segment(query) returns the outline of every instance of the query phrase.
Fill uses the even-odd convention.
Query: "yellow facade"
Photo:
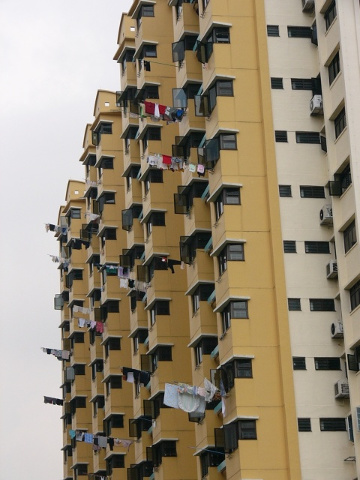
[[[60,266],[62,291],[68,292],[62,311],[63,349],[71,339],[71,360],[64,363],[64,384],[70,387],[64,398],[64,451],[73,453],[65,458],[63,479],[104,476],[113,479],[193,480],[207,476],[210,480],[231,479],[295,480],[301,478],[283,258],[270,92],[264,4],[263,0],[234,0],[199,2],[136,1],[121,19],[115,58],[120,68],[120,92],[99,91],[95,101],[93,122],[86,126],[81,161],[85,169],[85,182],[69,181],[65,207],[60,208],[59,225],[66,218],[67,235],[58,234],[68,264]],[[205,378],[213,381],[221,390],[216,402],[209,403],[204,417],[193,422],[182,409],[164,408],[163,399],[166,384],[183,383],[203,387]],[[173,107],[173,95],[181,89],[187,102],[181,122],[169,122],[139,115],[139,105],[148,102]],[[128,449],[120,444],[95,452],[88,443],[70,441],[70,429],[134,442]],[[124,380],[121,367],[152,372],[149,384],[139,387]],[[162,169],[151,166],[148,159],[160,154],[179,159],[183,168]],[[145,283],[146,288],[119,286],[118,267],[128,269],[131,281]],[[88,308],[84,320],[101,323],[101,331],[79,326],[76,306]],[[75,380],[66,381],[66,367],[85,364],[85,374],[75,374]],[[181,194],[187,205],[180,215],[174,211],[174,194]],[[181,61],[172,61],[172,44],[185,45]],[[172,269],[161,269],[163,258],[183,261]],[[198,116],[194,96],[212,108]],[[84,239],[81,249],[67,249],[73,239]],[[190,171],[199,164],[205,167],[204,175]],[[131,225],[124,223],[125,211],[132,214]],[[83,278],[67,282],[73,271]],[[73,210],[80,211],[80,218],[70,218]],[[132,437],[134,425],[139,425],[138,435]]]

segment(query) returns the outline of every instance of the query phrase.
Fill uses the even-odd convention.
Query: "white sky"
[[[43,353],[39,347],[60,348],[60,313],[53,309],[53,296],[60,291],[57,267],[47,254],[57,254],[57,243],[51,233],[45,233],[44,223],[56,223],[59,205],[63,204],[68,178],[84,179],[83,167],[78,160],[81,154],[85,126],[93,120],[93,106],[98,89],[119,90],[119,66],[112,59],[117,47],[117,35],[122,11],[127,12],[132,2],[128,0],[0,0],[0,206],[1,210],[0,265],[0,480],[59,480],[63,479],[62,460],[62,434],[61,407],[43,404],[43,395],[61,398],[61,381],[60,364],[55,357]]]

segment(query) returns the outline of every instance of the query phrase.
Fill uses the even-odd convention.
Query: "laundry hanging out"
[[[218,388],[205,378],[204,381],[204,387],[191,386],[187,384],[181,383],[171,384],[165,383],[164,404],[173,408],[180,409],[188,413],[205,414],[206,404],[210,402],[214,399],[219,399],[219,392]]]
[[[60,233],[60,232],[64,235],[66,235],[68,230],[67,226],[63,226],[47,223],[46,222],[45,227],[46,232],[53,231],[56,233]]]
[[[41,347],[42,351],[47,354],[49,355],[51,354],[55,356],[59,360],[69,360],[71,352],[67,350],[60,350],[43,347]]]
[[[132,368],[126,367],[122,367],[121,370],[122,371],[124,380],[130,383],[140,384],[141,385],[145,386],[150,382],[150,378],[151,378],[150,372],[141,370],[137,370]]]
[[[47,404],[57,405],[62,406],[63,404],[63,400],[61,399],[50,397],[44,396],[44,403]]]
[[[80,430],[73,430],[69,430],[69,435],[71,439],[75,438],[77,442],[82,442],[92,444],[94,450],[98,451],[102,448],[106,448],[108,444],[112,451],[114,446],[121,446],[129,449],[131,445],[134,441],[130,439],[126,439],[118,438],[96,435]]]

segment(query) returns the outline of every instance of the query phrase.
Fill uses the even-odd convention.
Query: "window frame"
[[[356,224],[354,219],[343,232],[344,250],[345,255],[357,242],[356,229]]]

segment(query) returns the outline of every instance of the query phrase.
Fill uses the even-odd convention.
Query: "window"
[[[305,357],[293,357],[293,369],[296,370],[306,370],[306,361]]]
[[[346,422],[345,418],[321,418],[319,419],[320,423],[320,430],[323,431],[346,431]]]
[[[341,370],[340,358],[336,357],[318,357],[314,358],[315,365],[315,369],[318,370]]]
[[[292,194],[291,185],[279,185],[279,196],[282,197],[292,197]]]
[[[106,342],[105,345],[105,357],[108,358],[110,351],[116,351],[121,350],[121,339],[119,338],[113,337],[109,337]]]
[[[154,351],[150,357],[151,359],[151,371],[154,372],[158,367],[158,362],[161,361],[172,361],[172,346],[163,345],[159,345]]]
[[[283,78],[279,77],[271,77],[271,88],[274,89],[283,89]]]
[[[104,134],[112,134],[112,123],[102,122],[100,122],[100,123],[92,133],[92,141],[93,145],[97,146],[99,145],[101,140],[101,136]]]
[[[85,375],[85,364],[74,364],[73,366],[75,375]]]
[[[238,244],[229,244],[220,252],[218,257],[219,267],[219,274],[222,275],[226,271],[227,267],[227,261],[244,261],[244,244],[240,243]]]
[[[335,303],[333,299],[309,299],[310,307],[310,311],[335,311]]]
[[[309,144],[320,144],[320,136],[318,132],[296,132],[296,143]]]
[[[341,173],[335,175],[335,178],[340,184],[341,193],[344,193],[351,184],[352,182],[350,164],[348,164],[343,170]]]
[[[85,342],[84,337],[84,333],[80,332],[75,332],[72,334],[71,341],[71,347],[74,348],[74,344],[83,343]]]
[[[125,468],[125,455],[119,454],[117,455],[113,455],[109,458],[106,459],[106,474],[110,477],[113,473],[113,469],[121,468]]]
[[[147,447],[146,451],[147,459],[148,461],[152,461],[154,467],[158,467],[162,462],[163,457],[177,457],[176,445],[176,441],[168,440],[162,440],[156,444],[150,447]]]
[[[287,135],[287,131],[275,131],[275,141],[279,143],[286,143],[288,142]]]
[[[335,133],[335,137],[338,138],[339,136],[345,128],[347,124],[346,123],[346,116],[345,107],[344,107],[337,116],[334,121]]]
[[[329,242],[319,241],[305,241],[305,253],[314,254],[328,254],[330,253],[330,249]]]
[[[252,359],[236,359],[231,363],[233,364],[234,374],[234,378],[251,378],[253,377],[252,368]]]
[[[148,147],[149,140],[150,141],[160,141],[161,139],[161,129],[157,127],[149,127],[146,132],[142,141],[143,141],[143,151],[145,151]]]
[[[279,37],[279,26],[277,25],[267,25],[267,36],[272,37]]]
[[[301,184],[300,189],[300,197],[303,198],[325,198],[325,191],[324,187],[320,186],[302,186]]]
[[[139,344],[144,344],[146,339],[148,336],[148,330],[146,329],[140,329],[133,338],[134,353],[136,353],[137,352],[139,348]]]
[[[256,421],[254,420],[239,420],[238,423],[239,440],[246,440],[253,439],[253,440],[257,439],[256,428]]]
[[[219,96],[233,96],[233,80],[218,80],[215,85],[216,85],[216,95]]]
[[[301,302],[300,298],[288,298],[288,310],[291,311],[301,311]]]
[[[207,38],[207,42],[216,43],[222,43],[229,44],[230,42],[230,31],[229,27],[214,27],[211,32],[208,36]]]
[[[350,299],[351,311],[355,309],[360,303],[360,281],[359,281],[355,283],[353,287],[350,288]]]
[[[151,235],[153,227],[156,226],[165,226],[165,212],[154,212],[150,215],[149,219],[146,224],[147,234],[148,236]]]
[[[357,240],[356,234],[355,221],[354,221],[350,223],[350,225],[344,230],[343,234],[344,242],[344,250],[346,254],[355,244],[356,244]]]
[[[91,366],[92,372],[92,380],[95,380],[96,378],[96,373],[101,372],[103,372],[103,363],[104,363],[102,359],[97,359],[99,360],[94,361]]]
[[[313,80],[310,78],[311,79],[292,78],[291,81],[292,89],[295,90],[313,90]]]
[[[87,398],[78,396],[79,397],[74,397],[70,402],[70,412],[73,416],[76,412],[76,409],[81,408],[86,408],[87,400]]]
[[[218,220],[224,212],[224,205],[240,205],[240,188],[224,188],[221,192],[216,199],[214,203],[216,220]]]
[[[337,52],[333,59],[331,61],[328,67],[329,85],[331,85],[337,76],[340,72],[340,59],[339,52]]]
[[[148,174],[145,181],[145,194],[149,193],[151,183],[163,183],[163,170],[157,169],[151,169]]]
[[[337,15],[336,4],[335,0],[329,5],[329,6],[324,14],[325,23],[326,27],[326,30],[328,30],[334,21]]]
[[[137,27],[138,31],[141,26],[142,22],[142,17],[154,17],[154,5],[144,5],[146,4],[142,5],[140,9],[138,15],[136,19]]]
[[[284,253],[297,253],[296,248],[296,241],[290,241],[288,240],[286,241],[287,240],[283,241],[283,245]]]
[[[109,396],[111,392],[111,389],[122,389],[122,375],[111,375],[107,381],[106,384],[106,395]]]
[[[203,337],[194,348],[195,358],[195,362],[196,366],[200,365],[202,363],[203,355],[210,355],[212,352],[216,347],[218,343],[218,341],[217,337]]]
[[[221,452],[221,448],[217,446],[217,449],[209,447],[200,454],[201,474],[201,478],[206,477],[209,473],[209,467],[216,467],[220,465],[225,459],[225,453]]]
[[[104,429],[106,436],[110,436],[113,428],[123,428],[124,426],[124,415],[120,414],[111,414],[110,417],[105,420],[104,421]]]
[[[195,291],[193,295],[192,296],[192,301],[193,313],[196,313],[197,311],[200,307],[200,301],[207,301],[211,294],[213,293],[214,289],[214,284],[201,284]]]
[[[231,319],[244,319],[248,318],[248,300],[242,301],[233,301],[229,303],[225,309],[221,312],[222,324],[223,332],[226,332],[230,328],[231,324]]]
[[[311,419],[309,418],[298,418],[298,431],[301,432],[311,432]]]
[[[83,464],[79,463],[74,466],[75,480],[77,480],[78,476],[87,476],[88,465],[87,464]]]
[[[101,214],[103,212],[105,203],[106,204],[115,204],[115,193],[111,192],[105,192],[98,198],[99,212]]]
[[[288,26],[288,37],[293,38],[312,38],[312,31],[311,27],[301,26]]]
[[[155,325],[157,315],[170,315],[170,309],[169,307],[170,301],[159,300],[157,301],[156,301],[153,307],[150,311],[150,317],[151,325]]]
[[[237,145],[236,134],[220,134],[219,136],[219,140],[220,150],[235,150],[237,149]]]

